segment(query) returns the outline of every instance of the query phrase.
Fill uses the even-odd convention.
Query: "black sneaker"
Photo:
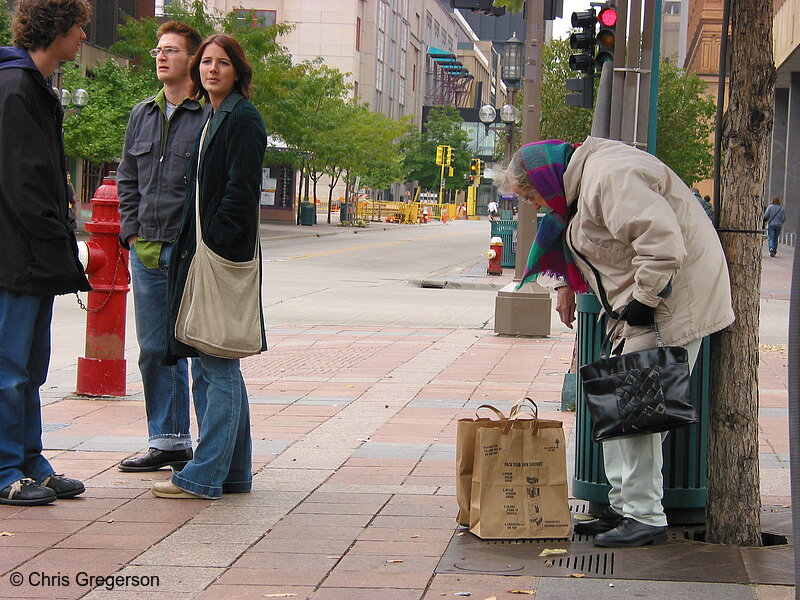
[[[32,506],[48,504],[54,501],[57,497],[55,493],[52,489],[37,484],[31,479],[26,478],[17,481],[1,489],[0,490],[0,504],[24,506]]]
[[[74,497],[84,492],[85,488],[84,484],[79,480],[67,478],[59,474],[52,474],[38,484],[55,492],[56,498],[61,499],[65,499]]]

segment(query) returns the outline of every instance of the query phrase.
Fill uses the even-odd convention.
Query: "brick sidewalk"
[[[269,330],[270,352],[243,361],[243,370],[250,394],[256,475],[252,494],[227,496],[218,501],[156,499],[148,492],[153,480],[168,478],[168,471],[139,474],[118,472],[116,462],[144,445],[146,428],[140,383],[131,382],[131,395],[124,400],[93,400],[69,397],[44,406],[47,453],[57,470],[85,479],[88,490],[82,497],[28,510],[0,505],[0,598],[67,598],[242,599],[272,597],[361,600],[434,599],[469,591],[474,598],[516,598],[507,589],[539,589],[538,598],[565,597],[562,592],[545,593],[555,583],[534,578],[438,575],[433,572],[455,529],[454,466],[456,420],[486,402],[505,408],[527,394],[538,401],[544,417],[562,419],[570,440],[574,415],[558,412],[562,380],[572,355],[573,334],[558,334],[545,339],[501,338],[485,330],[302,327]],[[762,489],[768,504],[788,504],[788,460],[786,352],[772,348],[762,351],[762,406],[761,413]],[[75,581],[81,571],[98,577],[114,574],[159,577],[158,586],[91,590]],[[13,586],[8,582],[11,572],[68,576],[71,586]],[[790,598],[793,589],[759,587],[757,598]]]

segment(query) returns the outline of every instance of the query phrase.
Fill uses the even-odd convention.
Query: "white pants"
[[[610,440],[603,442],[604,463],[605,473],[611,487],[608,495],[610,506],[618,513],[647,525],[656,526],[667,526],[667,521],[661,502],[663,495],[663,463],[662,444],[667,432],[653,434],[645,434],[623,439]],[[623,353],[633,352],[656,346],[655,337],[653,333],[627,339]],[[700,350],[702,339],[686,344],[690,373],[693,368]]]

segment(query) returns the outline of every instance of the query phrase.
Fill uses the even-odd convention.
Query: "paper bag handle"
[[[475,409],[477,410],[475,412],[477,418],[479,418],[478,411],[483,408],[487,408],[494,412],[495,415],[500,419],[504,419],[505,417],[503,413],[500,410],[493,406],[488,404],[484,404]]]

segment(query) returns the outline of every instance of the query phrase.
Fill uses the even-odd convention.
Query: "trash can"
[[[311,202],[307,201],[302,201],[300,207],[300,224],[304,226],[313,226],[315,218],[315,207]]]
[[[513,216],[513,211],[511,210],[501,210],[500,213],[500,219],[503,220],[511,220]]]
[[[345,223],[348,219],[348,202],[343,199],[340,203],[340,212],[339,219],[340,223]]]
[[[707,494],[707,467],[710,361],[709,355],[710,337],[705,337],[691,376],[692,401],[698,413],[700,423],[670,431],[663,443],[664,466],[662,470],[664,478],[664,495],[662,502],[670,525],[704,523]],[[591,441],[591,418],[584,402],[582,381],[578,376],[575,431],[576,438],[575,463],[572,491],[574,497],[589,501],[591,512],[596,515],[608,504],[609,485],[604,473],[602,445]],[[577,295],[577,358],[579,367],[599,359],[601,344],[606,330],[607,316],[598,319],[601,309],[600,302],[593,293]]]
[[[502,267],[514,267],[516,258],[517,226],[518,222],[513,220],[496,220],[491,222],[491,237],[501,237],[503,244]]]

